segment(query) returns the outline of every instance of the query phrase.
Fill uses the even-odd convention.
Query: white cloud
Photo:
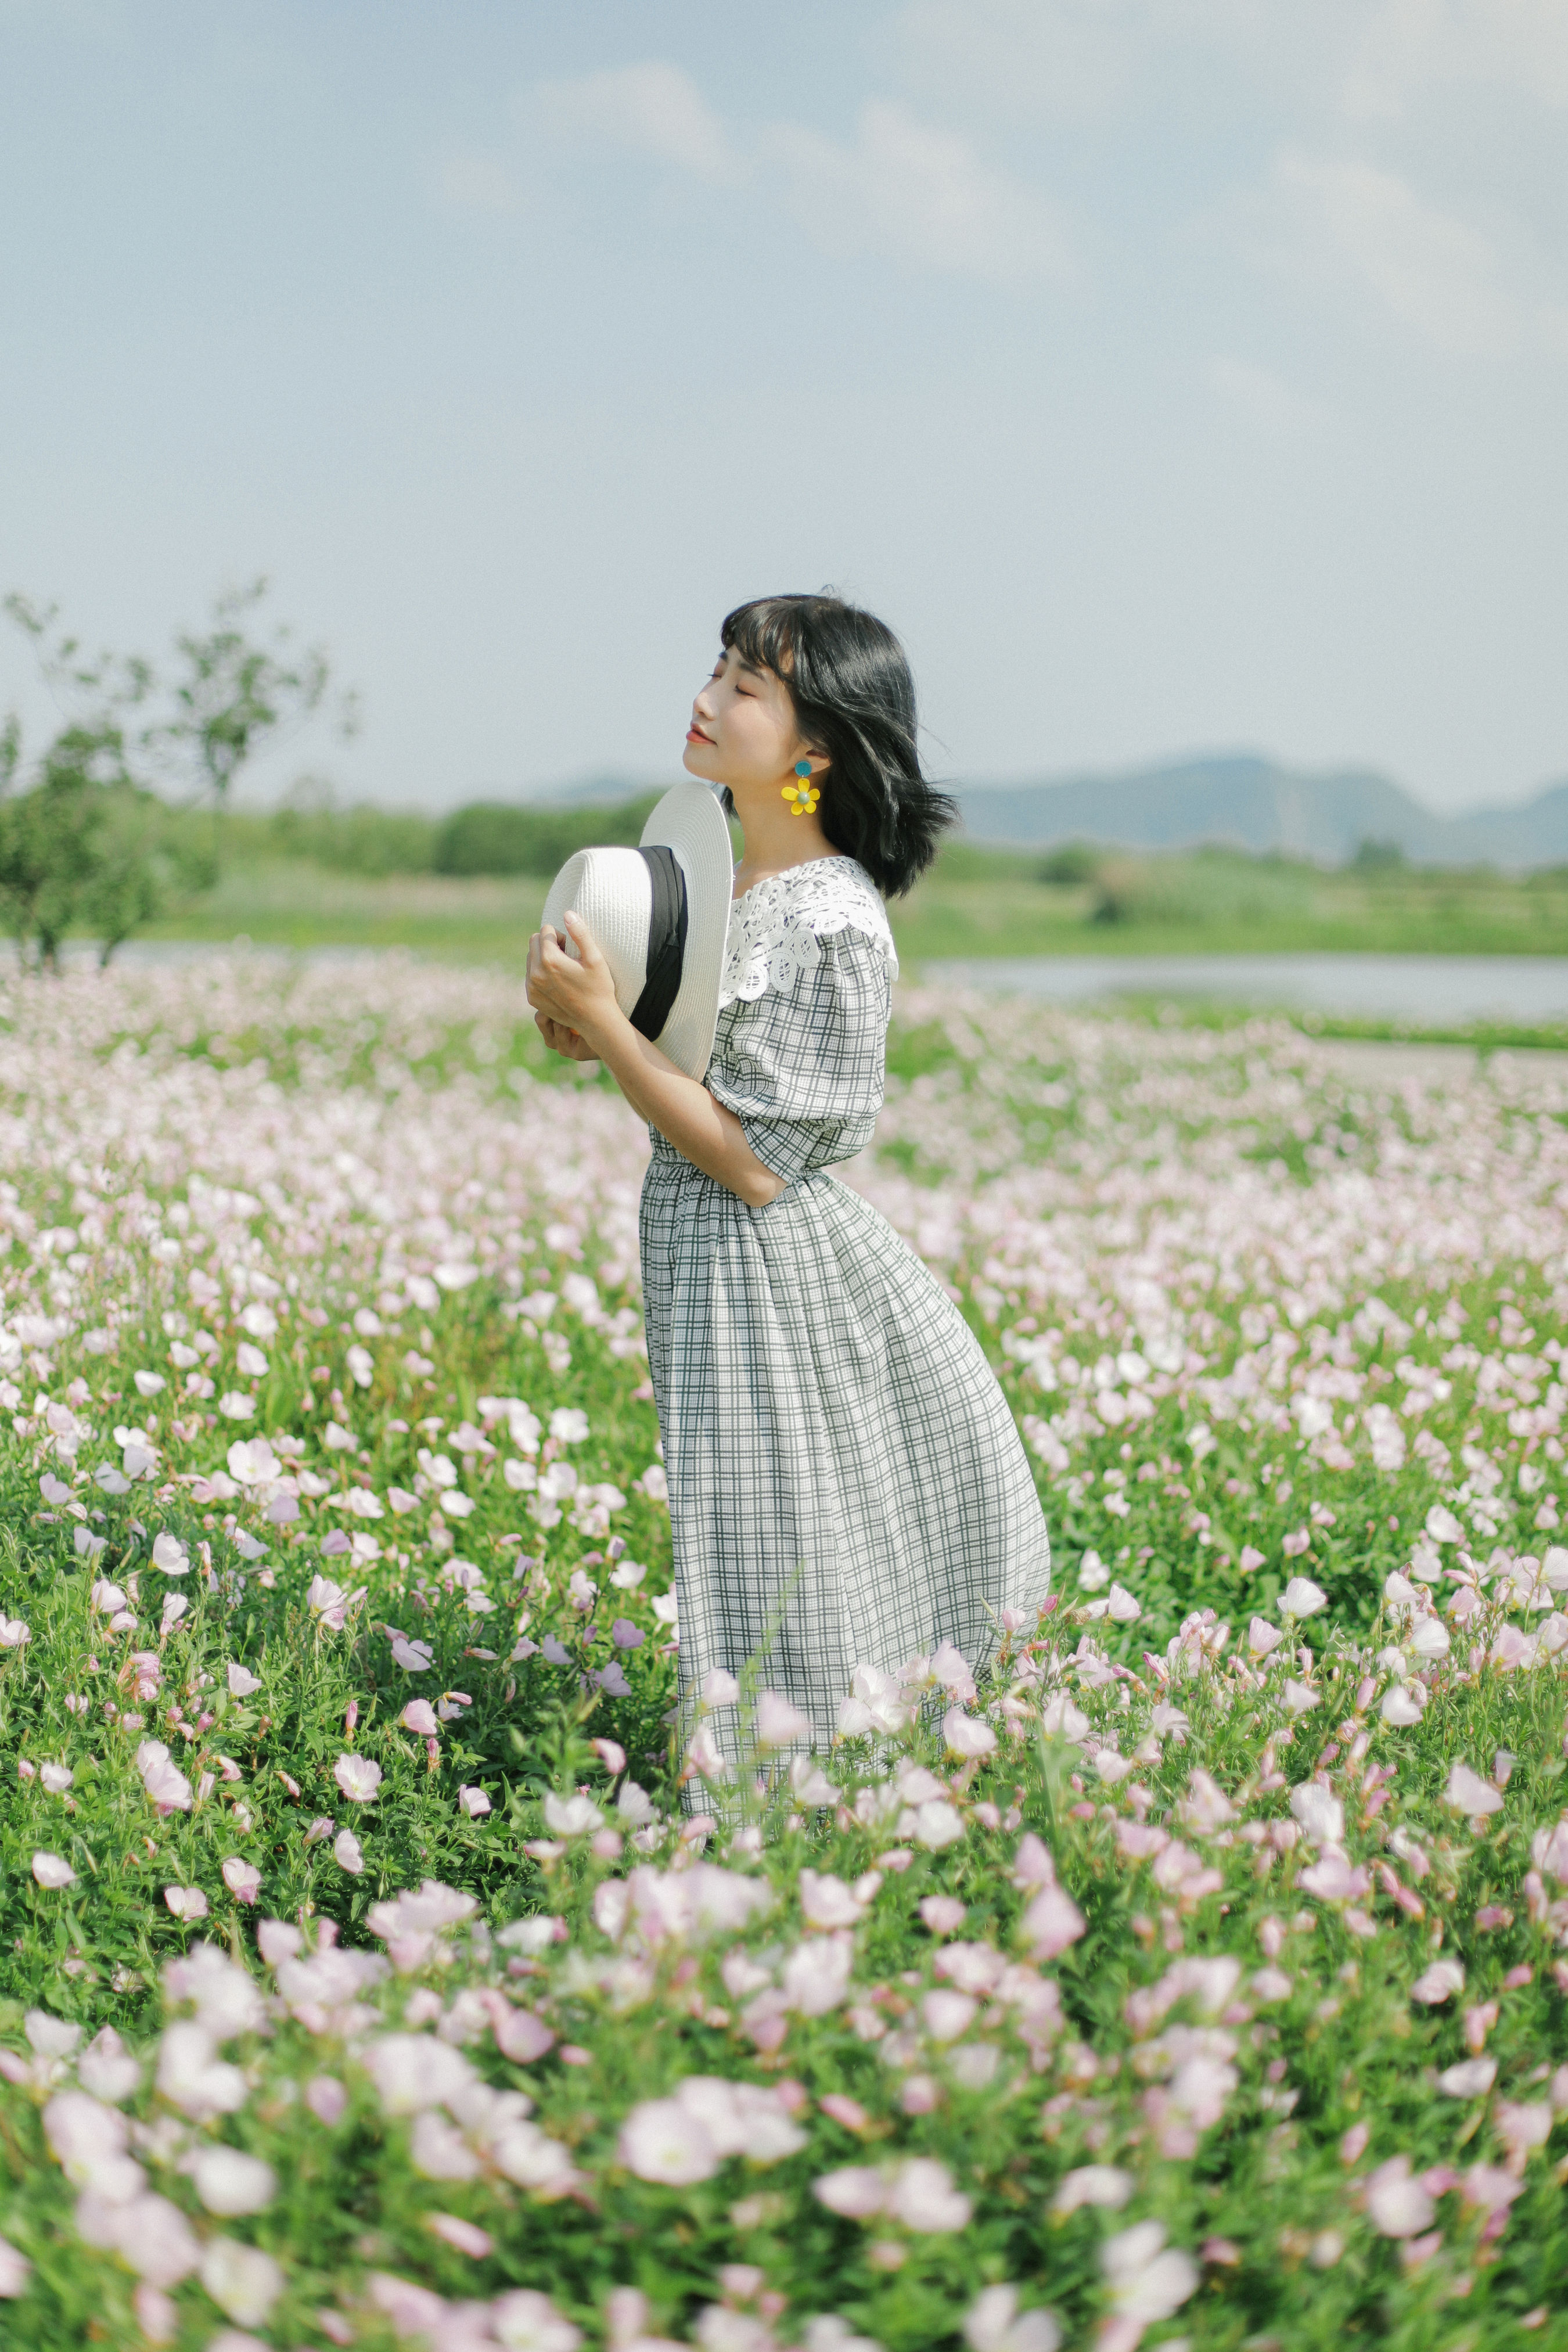
[[[1205,373],[1211,389],[1256,429],[1269,437],[1283,438],[1300,434],[1320,422],[1321,413],[1314,404],[1294,391],[1274,373],[1256,363],[1221,354],[1211,359]]]
[[[1277,180],[1308,241],[1326,259],[1352,271],[1395,319],[1439,350],[1461,356],[1507,357],[1518,349],[1527,323],[1524,305],[1506,282],[1501,262],[1492,240],[1458,216],[1427,205],[1398,173],[1363,161],[1323,158],[1288,150],[1277,163]]]
[[[1004,282],[1043,277],[1064,278],[1073,275],[1068,242],[1055,214],[1034,190],[990,166],[958,135],[921,121],[900,106],[879,99],[861,107],[853,144],[843,144],[802,126],[780,126],[766,132],[762,150],[788,187],[793,206],[807,233],[825,253],[875,252],[912,267]]]
[[[989,164],[963,137],[920,120],[899,103],[871,99],[860,110],[853,140],[843,142],[805,125],[767,123],[742,136],[719,119],[688,73],[658,61],[533,85],[518,109],[526,127],[567,146],[603,142],[720,186],[751,181],[762,190],[779,189],[811,241],[830,256],[879,253],[910,267],[1001,282],[1072,275],[1068,239],[1048,204],[1027,185]],[[476,158],[467,157],[447,171],[459,201],[493,204],[490,178]]]
[[[718,184],[734,180],[740,167],[723,127],[688,72],[665,61],[650,60],[574,78],[535,83],[523,103],[526,122],[542,122],[563,141],[600,140]]]

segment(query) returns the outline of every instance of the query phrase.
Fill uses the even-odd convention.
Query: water
[[[1487,1020],[1528,1026],[1568,1021],[1568,956],[1432,956],[1346,952],[1254,955],[1078,956],[933,961],[921,963],[919,977],[926,983],[1032,995],[1058,1003],[1084,1003],[1121,996],[1237,1001],[1262,1009],[1282,1008],[1338,1017],[1406,1022],[1429,1029]]]

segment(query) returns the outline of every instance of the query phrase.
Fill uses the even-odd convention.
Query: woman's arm
[[[542,1034],[552,1048],[578,1060],[598,1058],[608,1067],[631,1108],[693,1164],[752,1207],[766,1206],[787,1188],[752,1152],[741,1120],[637,1031],[616,1003],[613,981],[601,952],[582,918],[571,912],[563,919],[579,956],[570,957],[551,931],[536,933],[529,944],[527,989]]]

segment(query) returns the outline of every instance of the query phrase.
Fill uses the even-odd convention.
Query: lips
[[[712,739],[701,730],[694,722],[689,728],[686,740],[711,743]]]

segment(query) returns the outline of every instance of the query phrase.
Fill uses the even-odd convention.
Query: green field
[[[905,970],[914,972],[924,959],[985,955],[1259,952],[1308,950],[1539,954],[1568,951],[1568,874],[1556,870],[1518,880],[1488,872],[1386,868],[1330,870],[1221,850],[1164,856],[1045,856],[984,849],[961,841],[944,852],[928,878],[889,911]],[[241,834],[219,884],[155,928],[153,937],[294,947],[401,945],[427,955],[521,965],[548,885],[548,876],[471,877],[428,872],[377,874],[336,868],[315,858],[276,856],[266,839]],[[1042,879],[1042,870],[1072,872],[1081,865],[1081,879]]]

